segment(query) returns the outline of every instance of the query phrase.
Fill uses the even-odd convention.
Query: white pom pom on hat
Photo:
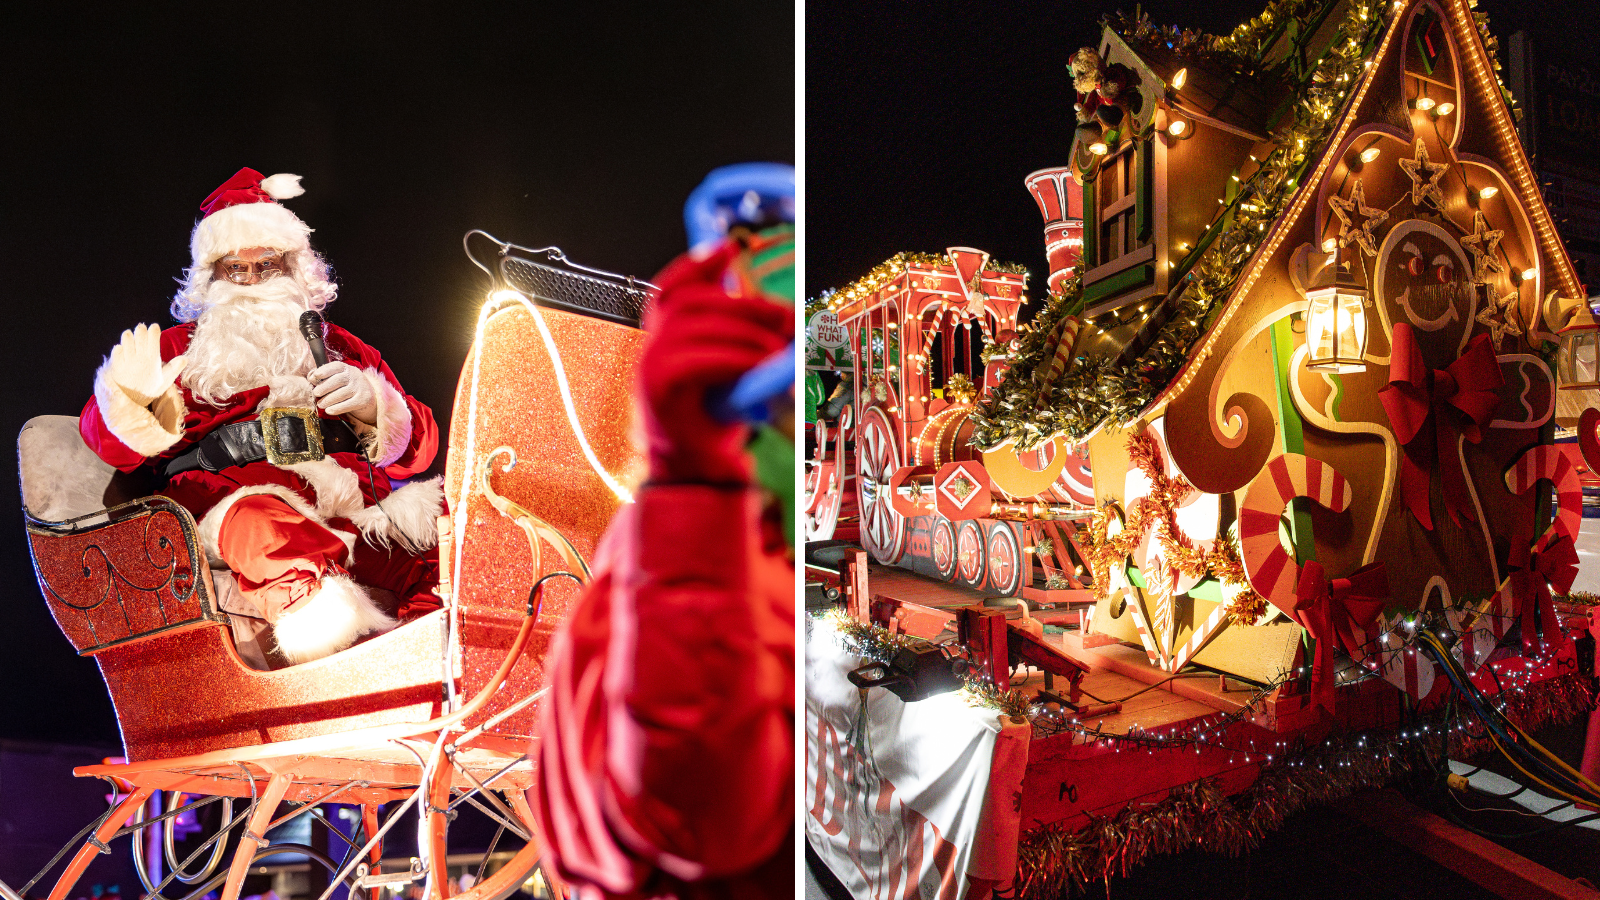
[[[265,247],[287,252],[308,248],[311,229],[295,215],[275,201],[301,196],[304,192],[300,176],[286,173],[265,177],[253,169],[243,168],[211,193],[201,205],[203,217],[196,225],[191,236],[191,252],[194,266],[208,266],[229,253],[246,248]]]
[[[292,174],[280,173],[267,177],[260,182],[261,189],[275,200],[282,200],[289,199],[303,195],[305,191],[301,184],[301,176]]]

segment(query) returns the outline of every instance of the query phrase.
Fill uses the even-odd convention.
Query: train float
[[[1466,0],[1281,2],[1220,37],[1117,16],[1071,62],[1080,120],[1065,165],[1027,178],[1045,220],[1050,271],[1044,295],[1024,304],[1025,276],[970,249],[895,257],[852,285],[812,301],[812,319],[848,330],[850,412],[837,415],[839,439],[816,442],[808,509],[828,509],[854,478],[860,540],[808,544],[808,580],[839,607],[808,624],[806,828],[809,842],[854,896],[1058,896],[1159,853],[1194,847],[1241,853],[1294,810],[1421,770],[1473,778],[1472,754],[1498,748],[1551,797],[1600,802],[1600,736],[1577,767],[1544,753],[1526,732],[1593,708],[1596,612],[1578,563],[1584,471],[1600,463],[1596,321],[1520,144],[1486,24]]]

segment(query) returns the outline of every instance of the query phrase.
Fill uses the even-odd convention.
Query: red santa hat
[[[263,247],[288,252],[308,248],[311,229],[290,211],[275,201],[296,197],[304,193],[298,174],[277,174],[267,177],[250,168],[243,168],[209,195],[201,205],[204,217],[196,224],[191,237],[191,250],[194,266],[205,267],[231,252],[246,248]]]

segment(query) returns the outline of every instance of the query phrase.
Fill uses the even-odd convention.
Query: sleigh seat
[[[124,473],[105,463],[82,441],[76,416],[39,416],[26,423],[19,437],[19,467],[25,511],[29,520],[29,532],[55,536],[86,531],[176,506],[152,493],[152,480],[145,471]],[[252,668],[265,671],[289,667],[291,663],[276,649],[271,626],[239,590],[233,573],[218,560],[209,560],[201,584],[192,620],[178,611],[178,621],[166,616],[166,598],[161,602],[159,628],[174,628],[201,622],[227,622],[238,656]],[[146,633],[125,633],[114,630],[99,637],[99,620],[86,609],[67,603],[71,611],[51,610],[65,631],[62,613],[91,629],[91,645],[73,643],[85,656]],[[370,586],[366,588],[381,608],[394,608],[398,600],[392,592]],[[170,587],[182,594],[186,590],[182,573],[201,571],[197,565],[175,569]],[[135,580],[147,585],[163,577],[155,570]],[[39,572],[47,598],[60,599],[44,582],[46,572]],[[189,536],[193,536],[193,522],[179,517],[180,523],[187,522]],[[144,561],[161,570],[150,556]],[[156,550],[166,549],[158,537]],[[51,572],[55,584],[62,573]]]
[[[325,659],[289,668],[273,647],[269,625],[251,616],[229,570],[209,566],[190,513],[167,497],[152,494],[150,480],[141,473],[122,473],[102,461],[80,438],[77,417],[51,415],[28,420],[18,437],[19,467],[26,527],[37,580],[52,615],[73,648],[98,662],[115,706],[129,759],[173,757],[403,721],[425,721],[441,709],[442,615],[434,613]]]

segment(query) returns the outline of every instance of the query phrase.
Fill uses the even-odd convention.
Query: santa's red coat
[[[776,523],[762,520],[758,492],[685,484],[648,486],[615,517],[596,555],[594,580],[546,656],[548,696],[541,706],[539,777],[530,798],[560,876],[597,887],[606,898],[787,898],[793,896],[795,574]]]
[[[402,479],[426,470],[437,454],[438,429],[427,406],[404,392],[395,376],[377,351],[339,326],[328,323],[325,339],[329,360],[340,359],[360,369],[375,368],[404,399],[411,416],[411,434],[408,446],[392,464],[375,470],[389,477],[370,478],[367,460],[362,453],[336,453],[328,457],[357,476],[363,496],[374,501],[390,493],[389,478]],[[97,401],[91,396],[80,417],[80,432],[85,442],[107,463],[127,473],[152,462],[158,470],[169,460],[186,452],[217,427],[254,418],[269,390],[265,385],[236,394],[219,407],[200,402],[180,383],[185,407],[184,434],[175,444],[155,457],[145,457],[115,437],[105,423]],[[284,485],[314,505],[316,496],[305,480],[264,460],[211,473],[199,469],[177,475],[160,491],[188,509],[198,521],[224,497],[245,486]],[[186,353],[195,326],[192,322],[164,329],[159,338],[163,363]],[[320,418],[334,418],[319,411]]]

